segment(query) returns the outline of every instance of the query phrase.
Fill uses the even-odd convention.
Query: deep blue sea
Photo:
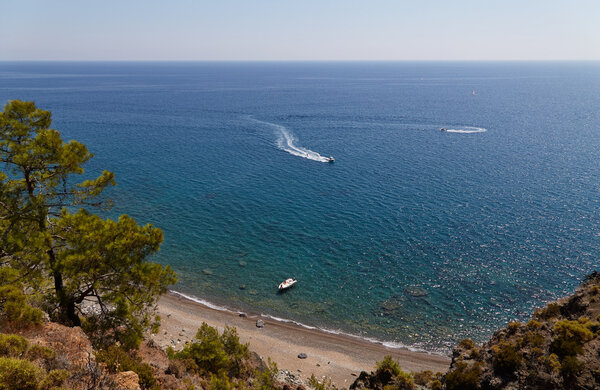
[[[15,99],[31,100],[53,113],[53,125],[67,139],[82,140],[95,155],[85,174],[98,175],[103,168],[114,171],[119,185],[109,192],[116,205],[109,216],[125,213],[164,229],[165,241],[154,261],[172,265],[180,279],[173,289],[228,308],[266,314],[308,325],[432,351],[448,351],[448,347],[466,336],[482,340],[510,320],[525,320],[535,307],[573,291],[585,275],[600,266],[600,63],[93,63],[4,63],[0,63],[0,102]],[[277,294],[277,284],[291,275],[300,282],[286,294]],[[331,155],[336,163],[322,162]]]

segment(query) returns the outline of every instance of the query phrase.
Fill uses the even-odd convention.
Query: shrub
[[[128,354],[123,348],[114,345],[98,352],[96,357],[99,362],[105,363],[108,370],[113,373],[127,371],[133,371],[138,374],[140,386],[144,389],[151,389],[157,384],[150,365],[142,361],[137,356]]]
[[[38,390],[38,386],[44,376],[43,370],[37,366],[25,360],[12,358],[0,357],[0,390]]]
[[[462,348],[469,349],[473,349],[475,346],[475,342],[471,339],[470,339],[466,338],[468,339],[463,339],[459,344]]]
[[[27,351],[25,355],[26,358],[31,361],[39,360],[43,361],[44,364],[48,365],[56,356],[56,352],[52,349],[48,347],[35,344],[30,347]]]
[[[568,378],[571,378],[576,376],[580,373],[583,368],[584,364],[577,359],[576,357],[572,356],[566,356],[562,361],[560,368],[560,371],[562,375]]]
[[[13,324],[20,328],[41,324],[43,320],[43,312],[40,310],[29,305],[28,300],[28,296],[24,294],[22,285],[12,281],[16,279],[17,271],[13,268],[4,265],[0,271],[0,322],[5,321]]]
[[[470,366],[466,363],[462,362],[458,362],[455,369],[449,372],[445,376],[446,390],[472,390],[477,388],[477,384],[481,373],[480,363],[478,362]]]
[[[433,381],[432,381],[430,386],[431,388],[431,390],[442,390],[442,382],[441,384],[440,380],[435,380]]]
[[[39,388],[45,390],[53,390],[61,387],[70,375],[69,371],[65,370],[51,370],[48,374],[41,382]]]
[[[537,330],[542,328],[542,324],[541,323],[537,321],[532,319],[527,323],[527,327],[534,330]]]
[[[552,353],[548,357],[546,361],[546,363],[550,369],[552,371],[550,372],[558,373],[561,367],[559,360],[557,355]]]
[[[13,334],[0,334],[0,357],[21,357],[25,352],[29,344],[28,340],[20,336]]]
[[[500,373],[514,373],[518,369],[522,362],[522,356],[514,344],[505,342],[501,342],[492,348],[494,354],[492,362],[495,370]]]
[[[209,390],[229,390],[233,389],[233,387],[227,375],[223,372],[221,372],[220,375],[211,375],[211,377],[209,385]]]
[[[218,376],[224,371],[232,376],[237,377],[245,371],[243,361],[249,357],[248,344],[241,344],[235,328],[226,327],[221,336],[217,329],[203,322],[196,335],[196,341],[188,344],[179,352],[170,352],[170,356],[174,359],[178,359],[186,362],[187,369],[200,374],[214,374]]]
[[[414,380],[412,374],[401,371],[398,375],[394,377],[393,382],[393,386],[395,390],[410,390],[414,389]]]
[[[414,382],[419,385],[424,386],[426,385],[432,380],[433,376],[433,372],[429,370],[425,370],[427,371],[417,372],[419,373],[414,373]]]
[[[510,322],[508,325],[509,333],[513,334],[514,333],[523,325],[521,323],[517,321],[518,322]]]
[[[556,317],[560,314],[560,305],[557,303],[550,303],[543,309],[537,313],[540,318],[544,319],[548,319]]]
[[[266,370],[263,372],[256,371],[255,374],[256,377],[255,386],[254,386],[256,390],[271,390],[275,389],[275,378],[278,372],[278,369],[276,363],[272,361],[269,357]]]
[[[388,370],[392,373],[393,376],[399,376],[402,372],[401,368],[398,362],[394,361],[391,355],[386,355],[382,361],[376,363],[376,371],[378,374]]]
[[[581,353],[583,349],[583,344],[588,341],[592,340],[595,336],[594,332],[591,329],[596,327],[598,324],[585,318],[581,318],[577,321],[571,320],[562,320],[557,322],[553,328],[555,336],[551,344],[551,351],[560,357],[573,356]]]
[[[527,331],[524,335],[520,340],[520,344],[523,346],[529,345],[533,347],[538,347],[538,348],[544,345],[545,341],[545,337],[542,335],[536,332],[532,331]]]

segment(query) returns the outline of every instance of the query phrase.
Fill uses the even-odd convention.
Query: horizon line
[[[379,59],[344,59],[340,60],[332,59],[309,59],[305,60],[301,59],[223,59],[7,59],[0,59],[0,63],[35,62],[128,62],[180,62],[185,62],[190,63],[194,62],[229,63],[311,63],[323,62],[334,63],[355,63],[360,62],[365,63],[384,62],[388,63],[411,62],[490,62],[600,62],[600,59],[403,59],[399,60]]]

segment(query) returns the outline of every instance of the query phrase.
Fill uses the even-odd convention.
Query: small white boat
[[[297,283],[297,280],[294,278],[288,278],[278,286],[278,287],[280,291],[285,290],[292,287],[293,285]]]
[[[336,162],[335,161],[335,160],[333,156],[330,156],[327,161],[330,163]]]
[[[445,132],[448,130],[444,128],[441,128],[440,131]]]

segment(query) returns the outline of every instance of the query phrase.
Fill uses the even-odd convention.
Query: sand
[[[153,336],[155,342],[164,347],[171,345],[177,350],[187,341],[192,340],[198,328],[203,321],[221,330],[226,326],[236,326],[241,341],[249,344],[250,350],[256,352],[266,361],[268,356],[277,364],[278,368],[288,370],[306,380],[313,374],[318,378],[329,377],[338,388],[348,388],[360,372],[373,370],[376,362],[381,360],[384,355],[391,355],[400,362],[403,369],[414,372],[425,370],[446,372],[450,362],[449,357],[397,348],[389,348],[383,345],[348,336],[332,334],[321,331],[309,329],[290,323],[285,323],[258,316],[240,317],[237,313],[217,310],[173,294],[169,294],[162,297],[159,303],[159,313],[162,318],[162,325],[159,334]],[[260,318],[266,325],[262,328],[258,328],[255,323]],[[306,353],[307,359],[301,359],[297,357],[301,353]]]

